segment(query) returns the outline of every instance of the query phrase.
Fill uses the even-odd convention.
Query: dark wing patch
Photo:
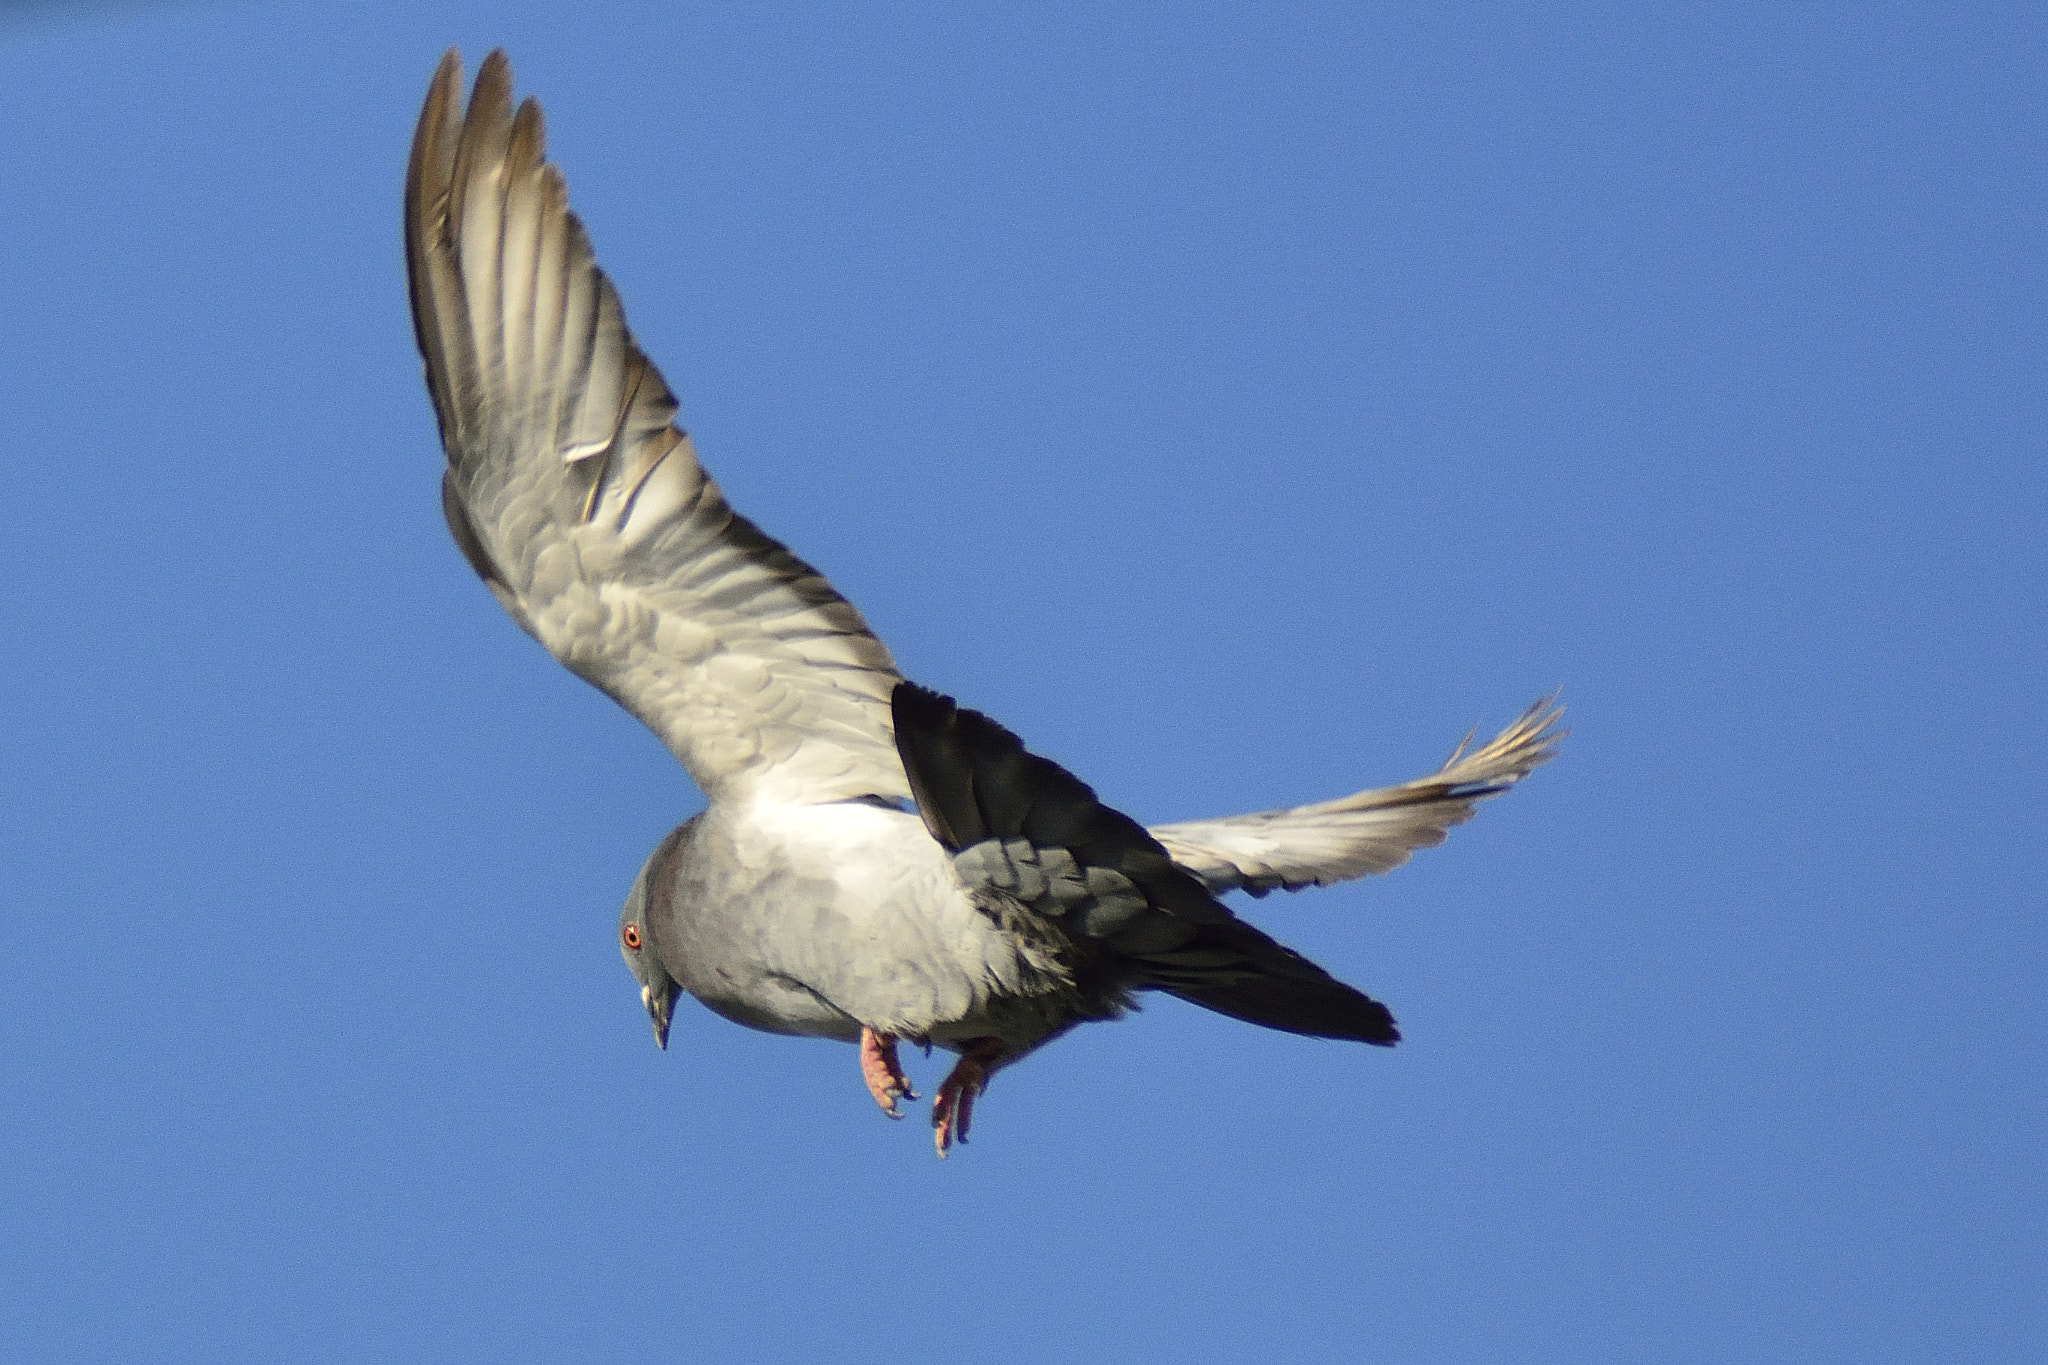
[[[955,867],[971,889],[1000,892],[1061,928],[1072,940],[1114,957],[1137,988],[1158,989],[1232,1017],[1295,1033],[1390,1044],[1400,1036],[1387,1009],[1232,915],[1137,822],[1102,803],[1084,782],[1051,761],[1027,751],[1018,737],[988,717],[906,681],[891,696],[896,743],[921,815],[934,839],[954,855]]]

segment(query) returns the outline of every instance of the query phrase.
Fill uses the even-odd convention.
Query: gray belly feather
[[[694,820],[656,875],[655,937],[664,964],[682,987],[719,1014],[748,1026],[780,1033],[854,1039],[863,1027],[944,1044],[993,1035],[1032,1047],[1079,1017],[1078,1001],[1057,944],[1032,935],[999,905],[978,905],[916,816],[861,802],[804,807],[764,806],[711,810]]]

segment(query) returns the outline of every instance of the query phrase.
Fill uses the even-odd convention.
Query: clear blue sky
[[[2043,850],[2048,18],[2038,5],[1400,6],[193,3],[0,8],[0,391],[13,493],[0,506],[0,1356],[18,1360],[1981,1361],[2048,1359],[2048,931]],[[1410,1040],[1392,1053],[1261,1032],[1169,1001],[1062,1041],[998,1079],[962,1158],[935,1163],[924,1126],[878,1118],[843,1046],[754,1035],[687,1005],[660,1054],[612,942],[615,910],[644,854],[699,798],[654,739],[517,633],[446,542],[435,499],[440,456],[405,310],[398,195],[411,124],[437,56],[507,45],[635,326],[732,501],[831,575],[918,677],[992,713],[1148,821],[1288,804],[1411,776],[1561,682],[1575,732],[1560,760],[1390,878],[1248,906],[1257,922],[1393,1006]]]

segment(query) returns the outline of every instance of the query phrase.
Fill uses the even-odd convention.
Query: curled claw
[[[940,1085],[933,1102],[934,1143],[938,1157],[944,1160],[955,1141],[965,1145],[970,1130],[974,1101],[985,1089],[989,1076],[1004,1049],[1000,1038],[977,1039],[968,1046],[951,1072]]]
[[[904,1116],[897,1104],[898,1099],[918,1099],[901,1067],[897,1053],[897,1038],[863,1026],[860,1039],[860,1063],[863,1081],[886,1116],[898,1120]]]

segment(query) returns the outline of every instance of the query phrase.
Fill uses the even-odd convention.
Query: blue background
[[[1381,6],[195,3],[0,10],[0,399],[11,494],[0,502],[0,1353],[17,1360],[2030,1361],[2048,1358],[2044,1064],[2044,319],[2048,20],[2038,5]],[[750,1034],[687,1004],[660,1054],[612,942],[615,911],[644,853],[700,799],[655,741],[506,622],[445,538],[435,498],[440,456],[406,312],[398,218],[406,143],[436,57],[507,45],[632,319],[732,501],[834,577],[916,677],[989,711],[1147,821],[1289,804],[1410,777],[1561,682],[1575,730],[1560,760],[1393,877],[1249,907],[1257,922],[1394,1006],[1410,1041],[1391,1053],[1258,1031],[1169,1001],[1054,1045],[991,1088],[971,1148],[940,1166],[923,1124],[880,1120],[844,1047]]]

